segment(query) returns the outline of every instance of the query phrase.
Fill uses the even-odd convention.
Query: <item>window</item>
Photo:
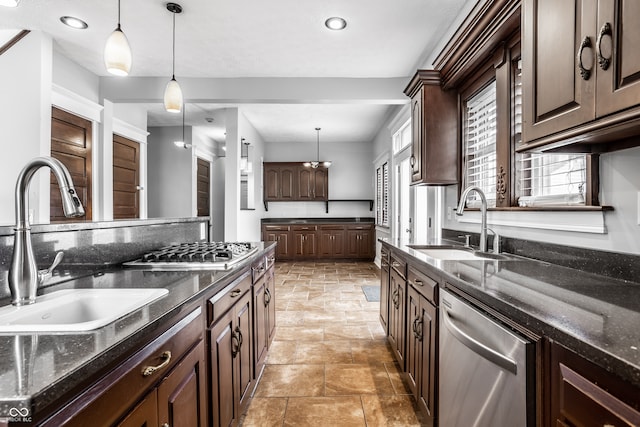
[[[381,226],[388,227],[389,223],[388,207],[389,205],[389,186],[388,165],[387,161],[376,169],[376,224]]]
[[[583,154],[548,154],[516,153],[516,148],[522,137],[522,82],[521,75],[522,65],[519,43],[516,38],[504,51],[500,52],[461,90],[463,128],[462,187],[477,186],[485,193],[489,207],[531,207],[597,205],[597,189],[592,190],[593,182],[597,182],[597,157]],[[473,191],[467,201],[467,207],[480,207],[480,197]]]
[[[463,184],[464,188],[471,186],[479,187],[485,195],[489,206],[496,206],[496,83],[494,79],[485,87],[464,102],[464,128],[463,135],[464,153]],[[474,207],[480,207],[480,196],[475,192],[470,194],[467,200],[467,206]]]
[[[399,130],[394,133],[393,138],[393,153],[396,154],[406,147],[410,145],[412,141],[411,122],[411,117],[399,128]]]

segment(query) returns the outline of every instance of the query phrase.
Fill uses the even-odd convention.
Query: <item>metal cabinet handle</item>
[[[414,279],[414,284],[419,286],[423,286],[423,284],[422,280],[420,280],[416,279],[415,281]]]
[[[233,298],[237,297],[238,296],[242,293],[242,290],[240,289],[235,289],[230,293],[230,297]]]
[[[416,163],[416,159],[414,155],[411,155],[409,161],[410,167],[413,169]]]
[[[264,303],[265,307],[269,305],[271,301],[271,294],[268,288],[265,288],[264,295]]]
[[[601,28],[596,41],[597,49],[597,55],[599,67],[603,70],[607,70],[611,63],[611,56],[605,58],[602,53],[602,39],[606,36],[613,37],[612,32],[611,24],[607,21]]]
[[[151,375],[157,371],[165,367],[170,363],[172,355],[170,351],[166,351],[162,353],[161,358],[163,361],[162,363],[156,366],[150,366],[144,367],[142,371],[142,375],[143,377],[147,377]]]
[[[400,267],[401,264],[395,261],[394,261],[390,264],[394,267]]]
[[[240,339],[237,333],[237,329],[232,332],[232,338],[231,336],[232,342],[232,358],[236,357],[240,350],[241,342],[240,344]]]
[[[578,67],[581,77],[586,81],[591,77],[592,69],[586,69],[583,64],[582,57],[583,51],[587,48],[592,48],[592,44],[590,36],[586,36],[581,43],[577,55],[577,59]]]
[[[422,320],[419,316],[414,319],[412,328],[415,337],[418,341],[422,341],[422,330],[421,332],[422,324]]]

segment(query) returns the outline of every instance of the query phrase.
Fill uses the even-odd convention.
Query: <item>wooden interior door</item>
[[[210,216],[210,173],[211,163],[201,158],[197,158],[197,216]]]
[[[52,174],[50,188],[50,221],[71,221],[76,222],[81,219],[92,220],[92,177],[92,151],[92,122],[52,106],[51,143],[51,157],[58,159],[67,167],[71,175],[76,192],[85,210],[85,218],[66,218],[64,215],[59,187],[57,182]]]
[[[113,137],[113,215],[114,219],[126,219],[139,218],[140,214],[139,209],[139,187],[140,151],[140,145],[136,142],[114,134]]]

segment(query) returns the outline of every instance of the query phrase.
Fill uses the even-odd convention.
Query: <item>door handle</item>
[[[447,328],[456,339],[468,348],[494,364],[514,374],[517,374],[517,363],[513,360],[477,340],[466,333],[453,323],[453,320],[450,312],[444,309],[443,314],[444,323]]]
[[[583,63],[582,58],[583,51],[587,48],[592,48],[592,44],[590,36],[586,36],[581,43],[577,54],[577,58],[578,68],[581,76],[585,81],[589,79],[593,70],[585,68]]]
[[[602,39],[606,36],[613,37],[612,32],[611,24],[608,22],[606,22],[601,29],[598,35],[596,42],[598,63],[602,70],[607,70],[609,67],[612,59],[611,55],[607,58],[604,57],[602,53]]]

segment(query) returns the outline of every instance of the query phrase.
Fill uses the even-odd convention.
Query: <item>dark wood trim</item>
[[[7,51],[18,42],[28,34],[30,33],[30,30],[23,30],[20,32],[10,40],[2,46],[0,48],[0,55],[4,54]]]
[[[442,75],[443,88],[448,89],[459,85],[469,73],[475,69],[477,64],[482,62],[486,59],[497,44],[519,29],[520,25],[520,0],[484,0],[477,4],[433,63],[436,70],[440,70]]]
[[[585,204],[591,206],[595,206],[599,205],[599,154],[588,154],[585,159],[586,167],[586,177],[585,200]]]

